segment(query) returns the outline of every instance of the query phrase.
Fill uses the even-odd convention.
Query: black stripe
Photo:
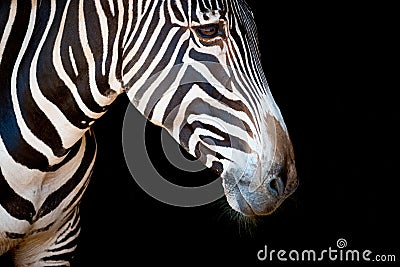
[[[205,13],[209,11],[211,7],[209,4],[210,4],[209,1],[198,1],[199,8],[202,13]]]
[[[196,121],[191,124],[187,124],[183,126],[180,132],[179,141],[181,146],[187,151],[189,150],[189,141],[191,136],[194,132],[196,128],[200,128],[207,129],[211,131],[212,131],[211,127],[210,127],[199,122]],[[221,160],[224,159],[229,160],[221,154],[216,151],[213,151],[200,142],[198,142],[195,148],[195,154],[196,158],[200,159],[201,155],[205,153],[206,154],[212,154],[216,157]],[[218,129],[218,133],[222,135],[223,137],[223,133],[221,133]],[[225,138],[230,138],[226,136],[225,134]]]
[[[209,155],[213,155],[220,160],[226,160],[230,161],[232,160],[228,159],[219,153],[210,149],[201,142],[198,142],[196,145],[195,150],[195,154],[196,158],[201,159],[202,156]],[[206,163],[207,159],[208,158],[204,157],[204,161],[202,162]]]
[[[58,227],[56,231],[58,236],[57,239],[56,244],[59,244],[60,237],[64,235],[66,233],[72,228],[75,226],[73,225],[77,226],[79,222],[78,207],[76,207],[76,208],[72,210],[65,214],[64,224]],[[51,251],[56,251],[57,249],[57,248],[53,250],[48,250]],[[74,217],[75,216],[75,220],[73,222],[72,220]],[[75,214],[77,215],[76,217]],[[71,224],[72,221],[72,226]],[[68,225],[67,227],[65,226]]]
[[[164,70],[166,65],[168,65],[170,61],[174,60],[174,66],[175,66],[182,63],[182,59],[185,52],[186,52],[187,47],[186,40],[179,48],[179,52],[177,53],[177,57],[175,60],[171,58],[174,52],[177,50],[180,39],[181,36],[185,33],[185,29],[179,29],[172,38],[167,48],[163,53],[162,58],[153,71],[151,75],[151,76],[155,75]],[[162,42],[160,42],[161,44],[162,46]],[[158,51],[160,50],[155,50]]]
[[[179,134],[179,142],[182,147],[187,151],[189,150],[189,142],[190,138],[194,131],[192,125],[188,124],[185,124],[182,128]]]
[[[0,1],[0,39],[1,39],[4,33],[5,27],[8,21],[9,17],[10,10],[11,0],[4,0]]]
[[[64,209],[64,212],[69,210],[72,206],[73,205],[79,205],[79,203],[82,198],[83,195],[86,190],[88,185],[90,181],[90,177],[92,174],[93,170],[92,168],[90,175],[89,173],[89,178],[87,180],[84,184],[74,196],[73,198]],[[78,203],[75,202],[79,201]]]
[[[60,227],[56,231],[58,235],[56,239],[55,245],[63,244],[54,248],[50,248],[45,251],[49,253],[44,257],[40,261],[71,261],[74,255],[74,248],[77,244],[77,239],[80,228],[79,223],[79,215],[77,210],[75,210],[69,214],[67,219],[65,223]],[[67,240],[72,236],[76,237],[71,240]],[[68,232],[63,238],[59,238],[67,232]],[[69,225],[66,227],[67,223]],[[61,228],[65,228],[64,230]],[[63,253],[61,252],[66,251]]]
[[[244,121],[224,110],[212,106],[207,102],[200,98],[195,98],[190,104],[186,110],[185,114],[185,118],[188,118],[192,114],[206,114],[213,117],[216,117],[221,120],[226,122],[247,132],[251,138],[254,136],[251,130],[249,125]]]
[[[196,81],[202,81],[206,79],[191,66],[189,65],[186,70],[184,76],[181,80],[184,81],[176,90],[167,107],[164,114],[162,122],[165,127],[170,129],[172,125],[171,123],[175,116],[178,111],[177,107],[181,104],[183,99],[189,91],[190,91],[194,84],[197,84]],[[193,81],[193,83],[185,83],[191,81],[189,82]],[[170,120],[167,122],[167,118]],[[167,125],[168,122],[171,125]],[[173,114],[170,113],[173,112]]]
[[[174,14],[173,14],[175,18],[176,19],[180,22],[183,23],[184,21],[184,16],[180,11],[176,3],[176,1],[171,1],[171,4],[172,10]],[[168,19],[171,19],[171,15],[170,17],[169,12],[166,12],[166,15]]]
[[[204,135],[200,135],[199,138],[204,142],[210,145],[214,145],[222,147],[229,147],[242,151],[246,153],[251,153],[252,151],[245,140],[243,140],[237,137],[221,131],[221,130],[211,125],[205,123],[199,122],[193,122],[192,125],[193,129],[200,128],[205,129],[221,137],[222,137],[223,140],[217,139],[213,137]]]
[[[40,208],[35,218],[37,220],[46,215],[58,207],[63,200],[66,199],[82,180],[94,158],[96,149],[96,145],[94,137],[93,138],[88,132],[86,135],[86,146],[83,158],[81,163],[77,170],[69,180],[57,190],[50,194],[46,199]]]
[[[254,125],[254,119],[251,112],[250,111],[246,105],[240,100],[232,100],[227,98],[223,95],[217,90],[216,91],[215,87],[208,83],[197,83],[198,86],[211,97],[215,99],[233,109],[237,111],[240,111],[246,113],[249,118],[252,122]]]
[[[39,233],[48,231],[55,223],[55,221],[52,222],[43,227],[36,229],[29,233],[29,235],[33,235]]]
[[[108,21],[109,33],[108,38],[109,36],[108,44],[110,48],[114,49],[115,47],[114,43],[116,34],[118,30],[119,23],[118,18],[120,15],[119,13],[123,12],[123,20],[122,25],[120,25],[121,29],[118,41],[117,48],[118,53],[117,58],[117,62],[115,72],[115,76],[118,81],[122,81],[122,77],[123,49],[124,46],[123,41],[127,28],[128,18],[128,12],[124,12],[123,10],[119,10],[115,7],[115,21],[109,20]],[[115,60],[114,55],[110,49],[110,53],[108,53],[106,68],[110,69],[112,60]],[[128,11],[128,2],[123,2],[123,9]],[[108,72],[110,71],[106,71],[106,76]],[[121,86],[124,86],[121,82]]]
[[[5,232],[5,236],[10,239],[21,239],[25,237],[27,235],[25,234],[15,233],[9,232]]]
[[[171,24],[164,24],[160,32],[157,37],[157,43],[150,43],[150,39],[154,36],[154,30],[160,23],[160,18],[159,13],[155,12],[151,20],[149,27],[143,40],[140,47],[135,56],[131,61],[125,68],[124,72],[126,73],[127,70],[130,70],[137,61],[143,54],[144,50],[151,46],[152,49],[145,61],[143,65],[141,65],[139,69],[132,79],[134,81],[138,80],[142,76],[145,71],[147,71],[154,58],[160,53],[161,47],[163,45],[166,38],[168,34],[171,29]],[[157,6],[156,10],[160,7]],[[157,5],[161,5],[161,2]]]
[[[25,220],[32,224],[32,220],[35,213],[35,209],[33,205],[30,201],[23,198],[19,195],[10,187],[5,178],[0,167],[0,205],[13,217],[19,220]]]
[[[202,62],[219,63],[219,62],[218,58],[211,54],[203,53],[197,51],[193,49],[191,49],[189,53],[189,57],[197,61]],[[222,67],[221,68],[222,70]]]
[[[84,54],[82,45],[77,34],[79,31],[79,19],[78,2],[71,2],[66,17],[60,50],[62,61],[69,64],[63,66],[69,67],[69,74],[72,80],[77,86],[79,95],[86,106],[92,111],[98,113],[104,111],[103,107],[99,106],[97,102],[94,99],[88,86],[89,82],[88,70],[89,68],[86,58]],[[90,27],[87,28],[88,38],[90,42],[89,36],[92,31],[99,34],[95,38],[102,46],[102,38],[99,29],[99,25],[88,21]],[[69,47],[71,47],[78,73],[77,77],[72,69],[69,54]],[[55,27],[53,35],[56,36],[58,30]],[[101,46],[96,48],[96,50],[103,51]],[[93,15],[88,17],[91,19],[94,17],[98,17]],[[97,63],[97,68],[100,68],[101,64]],[[92,120],[84,118],[84,120],[88,122]],[[103,54],[99,52],[94,54],[96,55]],[[98,70],[96,70],[96,78],[98,74]],[[53,40],[49,45],[50,47],[53,43]],[[96,62],[101,62],[101,57],[98,61]],[[108,84],[105,88],[109,89]],[[83,4],[85,4],[91,1],[87,1]],[[92,52],[95,52],[92,47]],[[77,123],[81,123],[78,120]]]
[[[163,80],[161,85],[154,91],[151,97],[146,106],[144,114],[147,118],[152,118],[154,108],[158,102],[167,90],[171,88],[171,85],[175,82],[175,78],[178,73],[180,69],[173,67],[169,73],[166,79]],[[169,59],[176,48],[179,38],[175,38],[182,34],[182,30],[177,31],[177,36],[174,36],[173,41],[168,47],[167,51],[164,55],[162,60],[157,66],[151,75],[153,81],[154,77],[158,77],[157,75],[158,71],[164,70],[166,64],[168,64]],[[183,58],[187,49],[189,44],[187,39],[180,47],[176,58],[173,66],[177,66],[183,63]],[[146,91],[148,87],[144,86],[136,93],[135,98],[140,99]]]
[[[73,158],[74,158],[79,151],[81,145],[82,139],[81,139],[73,145],[69,150],[68,155],[59,163],[48,167],[47,171],[50,172],[54,172],[56,171],[63,166]]]
[[[12,105],[10,100],[11,96],[6,94],[6,96],[2,95],[0,102],[0,122],[0,135],[9,154],[13,159],[14,161],[23,165],[30,169],[36,169],[42,171],[47,171],[49,165],[48,160],[45,156],[36,150],[32,147],[24,140],[22,136],[19,128],[16,121],[15,115],[12,111]],[[0,70],[1,73],[1,67]]]
[[[68,262],[72,260],[75,254],[74,251],[71,251],[67,252],[59,254],[55,254],[48,256],[44,257],[39,261],[41,262],[45,262],[49,261],[53,263],[51,264],[55,264],[54,262],[61,261],[68,261]],[[67,267],[71,265],[59,265],[57,264],[58,265],[53,265],[55,267]],[[42,266],[47,266],[51,267],[52,265],[50,265],[47,264]]]
[[[150,43],[148,41],[151,37],[153,35],[153,31],[150,29],[154,29],[156,23],[160,23],[158,19],[155,23],[153,18],[152,17],[152,22],[148,29],[147,28],[147,33],[136,55],[128,65],[123,69],[123,73],[127,73],[133,66],[133,65],[138,59],[142,54],[144,49],[146,48],[146,45],[142,45]],[[123,58],[125,58],[127,54],[131,51],[133,47],[137,42],[138,39],[141,34],[141,31],[137,31],[128,47],[127,48]],[[152,7],[150,7],[144,15],[145,18],[149,18],[147,17],[151,16],[155,14],[151,14]],[[146,23],[146,19],[144,19],[140,21],[139,29],[145,29],[144,24]],[[156,5],[155,10],[158,10],[160,6],[162,1],[157,1]],[[145,5],[143,5],[144,9]]]
[[[58,76],[56,68],[53,63],[53,58],[51,53],[54,49],[55,40],[59,31],[60,24],[62,17],[62,11],[63,7],[60,6],[60,10],[56,12],[53,23],[42,49],[39,57],[37,66],[38,72],[37,77],[39,86],[44,96],[51,102],[58,107],[70,123],[81,129],[86,129],[88,125],[81,121],[89,122],[92,121],[80,108],[70,90],[62,80]],[[61,56],[66,58],[68,49],[68,44],[71,45],[74,53],[79,74],[78,77],[71,77],[78,90],[82,100],[89,109],[95,112],[99,112],[103,110],[93,99],[90,91],[88,77],[87,73],[88,67],[83,55],[82,49],[77,38],[78,27],[77,20],[72,21],[68,16],[66,23],[66,28],[63,33],[61,49]],[[77,7],[72,6],[77,3],[71,3],[68,15],[75,14],[71,11],[74,7],[77,13]],[[65,5],[64,2],[59,4]]]
[[[185,13],[185,14],[189,14],[190,13],[191,18],[191,22],[200,23],[200,19],[202,18],[199,18],[197,12],[196,13],[198,6],[197,8],[198,2],[199,1],[191,1],[191,9],[186,12]],[[188,3],[187,5],[188,6],[187,8],[189,9]],[[181,4],[184,6],[185,6],[185,4]],[[182,0],[181,2],[183,2]]]
[[[163,118],[162,123],[167,129],[171,129],[173,124],[173,121],[176,115],[179,110],[178,106],[181,104],[182,100],[185,96],[191,89],[193,85],[194,84],[183,84],[178,87],[170,101],[165,111]]]
[[[18,70],[17,87],[17,93],[23,119],[30,130],[36,136],[51,148],[54,154],[59,157],[63,156],[67,152],[63,147],[61,138],[49,119],[47,117],[43,111],[39,108],[32,96],[31,91],[31,85],[29,84],[30,78],[30,69],[32,60],[37,49],[41,38],[47,25],[50,14],[50,6],[48,2],[43,2],[38,12],[35,23],[35,34],[31,39]]]
[[[23,40],[27,31],[31,9],[29,1],[20,1],[18,7],[15,20],[1,60],[0,69],[1,78],[0,81],[0,91],[1,95],[0,100],[0,135],[9,154],[13,159],[15,161],[31,169],[36,169],[44,171],[48,168],[48,161],[45,156],[30,146],[23,138],[16,120],[11,99],[11,91],[10,93],[12,71],[21,48]]]
[[[101,31],[100,21],[99,17],[94,15],[97,11],[95,6],[94,1],[84,1],[85,24],[87,25],[87,35],[89,46],[92,52],[94,58],[95,64],[95,75],[96,83],[100,93],[105,96],[110,94],[112,91],[110,88],[109,77],[111,62],[113,55],[112,51],[114,46],[114,41],[116,36],[118,24],[118,14],[113,17],[109,8],[109,4],[102,4],[102,8],[107,18],[108,36],[106,36],[108,45],[108,57],[103,59],[103,51],[106,49],[103,46],[103,38]],[[103,76],[102,70],[102,62],[105,61],[105,71]]]
[[[66,231],[68,233],[60,239],[61,235],[62,237],[61,233],[57,239],[56,245],[57,244],[65,243],[64,245],[55,249],[48,251],[60,251],[60,250],[73,247],[76,243],[76,240],[75,242],[71,241],[67,242],[71,237],[76,237],[72,240],[75,240],[78,235],[80,230],[79,221],[79,215],[77,215],[77,217],[71,226],[66,229],[67,230],[63,232],[63,235]],[[68,223],[71,223],[69,220]]]
[[[248,83],[251,87],[244,88],[235,84],[236,88],[239,90],[241,95],[246,98],[246,100],[250,102],[246,93],[250,96],[251,102],[256,103],[259,101],[258,95],[262,92],[264,85],[257,82],[266,82],[259,60],[253,58],[259,56],[258,45],[256,44],[257,40],[256,35],[252,35],[252,31],[256,31],[256,28],[253,29],[251,25],[245,25],[251,22],[254,24],[254,19],[243,12],[250,12],[238,8],[235,5],[233,13],[238,14],[237,19],[232,21],[235,25],[232,26],[239,29],[230,32],[231,36],[238,45],[238,49],[229,50],[229,58],[231,67],[237,69],[240,73],[245,74],[244,78],[239,76],[238,79],[241,84]],[[240,64],[237,60],[239,55],[241,55],[243,59],[246,54],[249,60],[248,64]],[[252,74],[260,79],[250,80],[250,74]],[[250,65],[253,65],[255,69],[251,69]],[[239,15],[245,15],[245,19],[241,16]],[[254,73],[255,70],[258,73]],[[256,67],[259,66],[259,69]]]

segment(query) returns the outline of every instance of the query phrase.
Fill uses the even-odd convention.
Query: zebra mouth
[[[269,202],[271,201],[265,201],[262,203],[257,203],[257,202],[250,204],[251,202],[246,197],[241,194],[238,194],[236,198],[238,204],[238,208],[237,211],[248,217],[262,216],[266,216],[272,214],[280,205],[283,202],[284,198],[280,199],[279,200],[275,202],[276,201]]]
[[[272,176],[265,180],[262,185],[255,190],[252,189],[251,182],[242,180],[229,188],[225,188],[225,193],[228,203],[233,209],[247,217],[264,216],[269,215],[275,211],[282,203],[289,196],[295,191],[298,185],[297,177],[295,172],[290,172],[287,182],[276,176]],[[285,181],[288,184],[284,184]]]
[[[263,216],[268,215],[274,212],[279,206],[283,202],[284,198],[278,200],[266,197],[262,202],[258,197],[254,197],[249,193],[242,192],[242,191],[239,185],[234,186],[236,187],[230,189],[228,194],[226,193],[228,203],[234,210],[238,212],[247,217]]]

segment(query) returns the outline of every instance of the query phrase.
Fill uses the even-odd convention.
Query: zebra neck
[[[22,162],[35,162],[28,166],[32,169],[43,169],[61,161],[97,119],[102,116],[121,91],[121,87],[116,70],[116,61],[103,59],[104,52],[96,47],[96,43],[88,43],[89,34],[85,22],[78,14],[84,10],[81,6],[74,9],[70,1],[57,3],[57,9],[54,1],[44,1],[38,6],[36,1],[25,3],[13,1],[10,7],[0,9],[0,16],[5,19],[0,20],[0,71],[2,79],[0,81],[0,142],[4,143],[5,148],[12,157]],[[79,39],[75,34],[79,32]],[[114,55],[109,53],[109,58]],[[22,150],[24,155],[20,155]]]

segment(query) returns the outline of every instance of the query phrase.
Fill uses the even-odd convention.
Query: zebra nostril
[[[284,189],[284,185],[282,179],[278,177],[277,177],[270,179],[267,183],[267,187],[268,191],[274,195],[276,197],[280,197],[283,193]]]

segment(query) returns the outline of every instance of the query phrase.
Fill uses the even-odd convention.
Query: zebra
[[[0,255],[10,251],[16,266],[69,266],[75,250],[80,230],[79,204],[89,183],[97,152],[92,126],[107,110],[119,95],[126,93],[134,105],[149,121],[166,129],[178,143],[192,155],[203,160],[205,165],[221,176],[226,199],[233,210],[247,217],[269,215],[296,189],[298,183],[293,148],[286,125],[269,89],[261,64],[254,15],[244,0],[13,0],[2,0],[0,5]],[[178,85],[174,90],[160,91],[162,78],[178,81],[193,74],[197,80]],[[156,73],[162,73],[150,84],[146,82]],[[167,71],[179,66],[174,76]]]

